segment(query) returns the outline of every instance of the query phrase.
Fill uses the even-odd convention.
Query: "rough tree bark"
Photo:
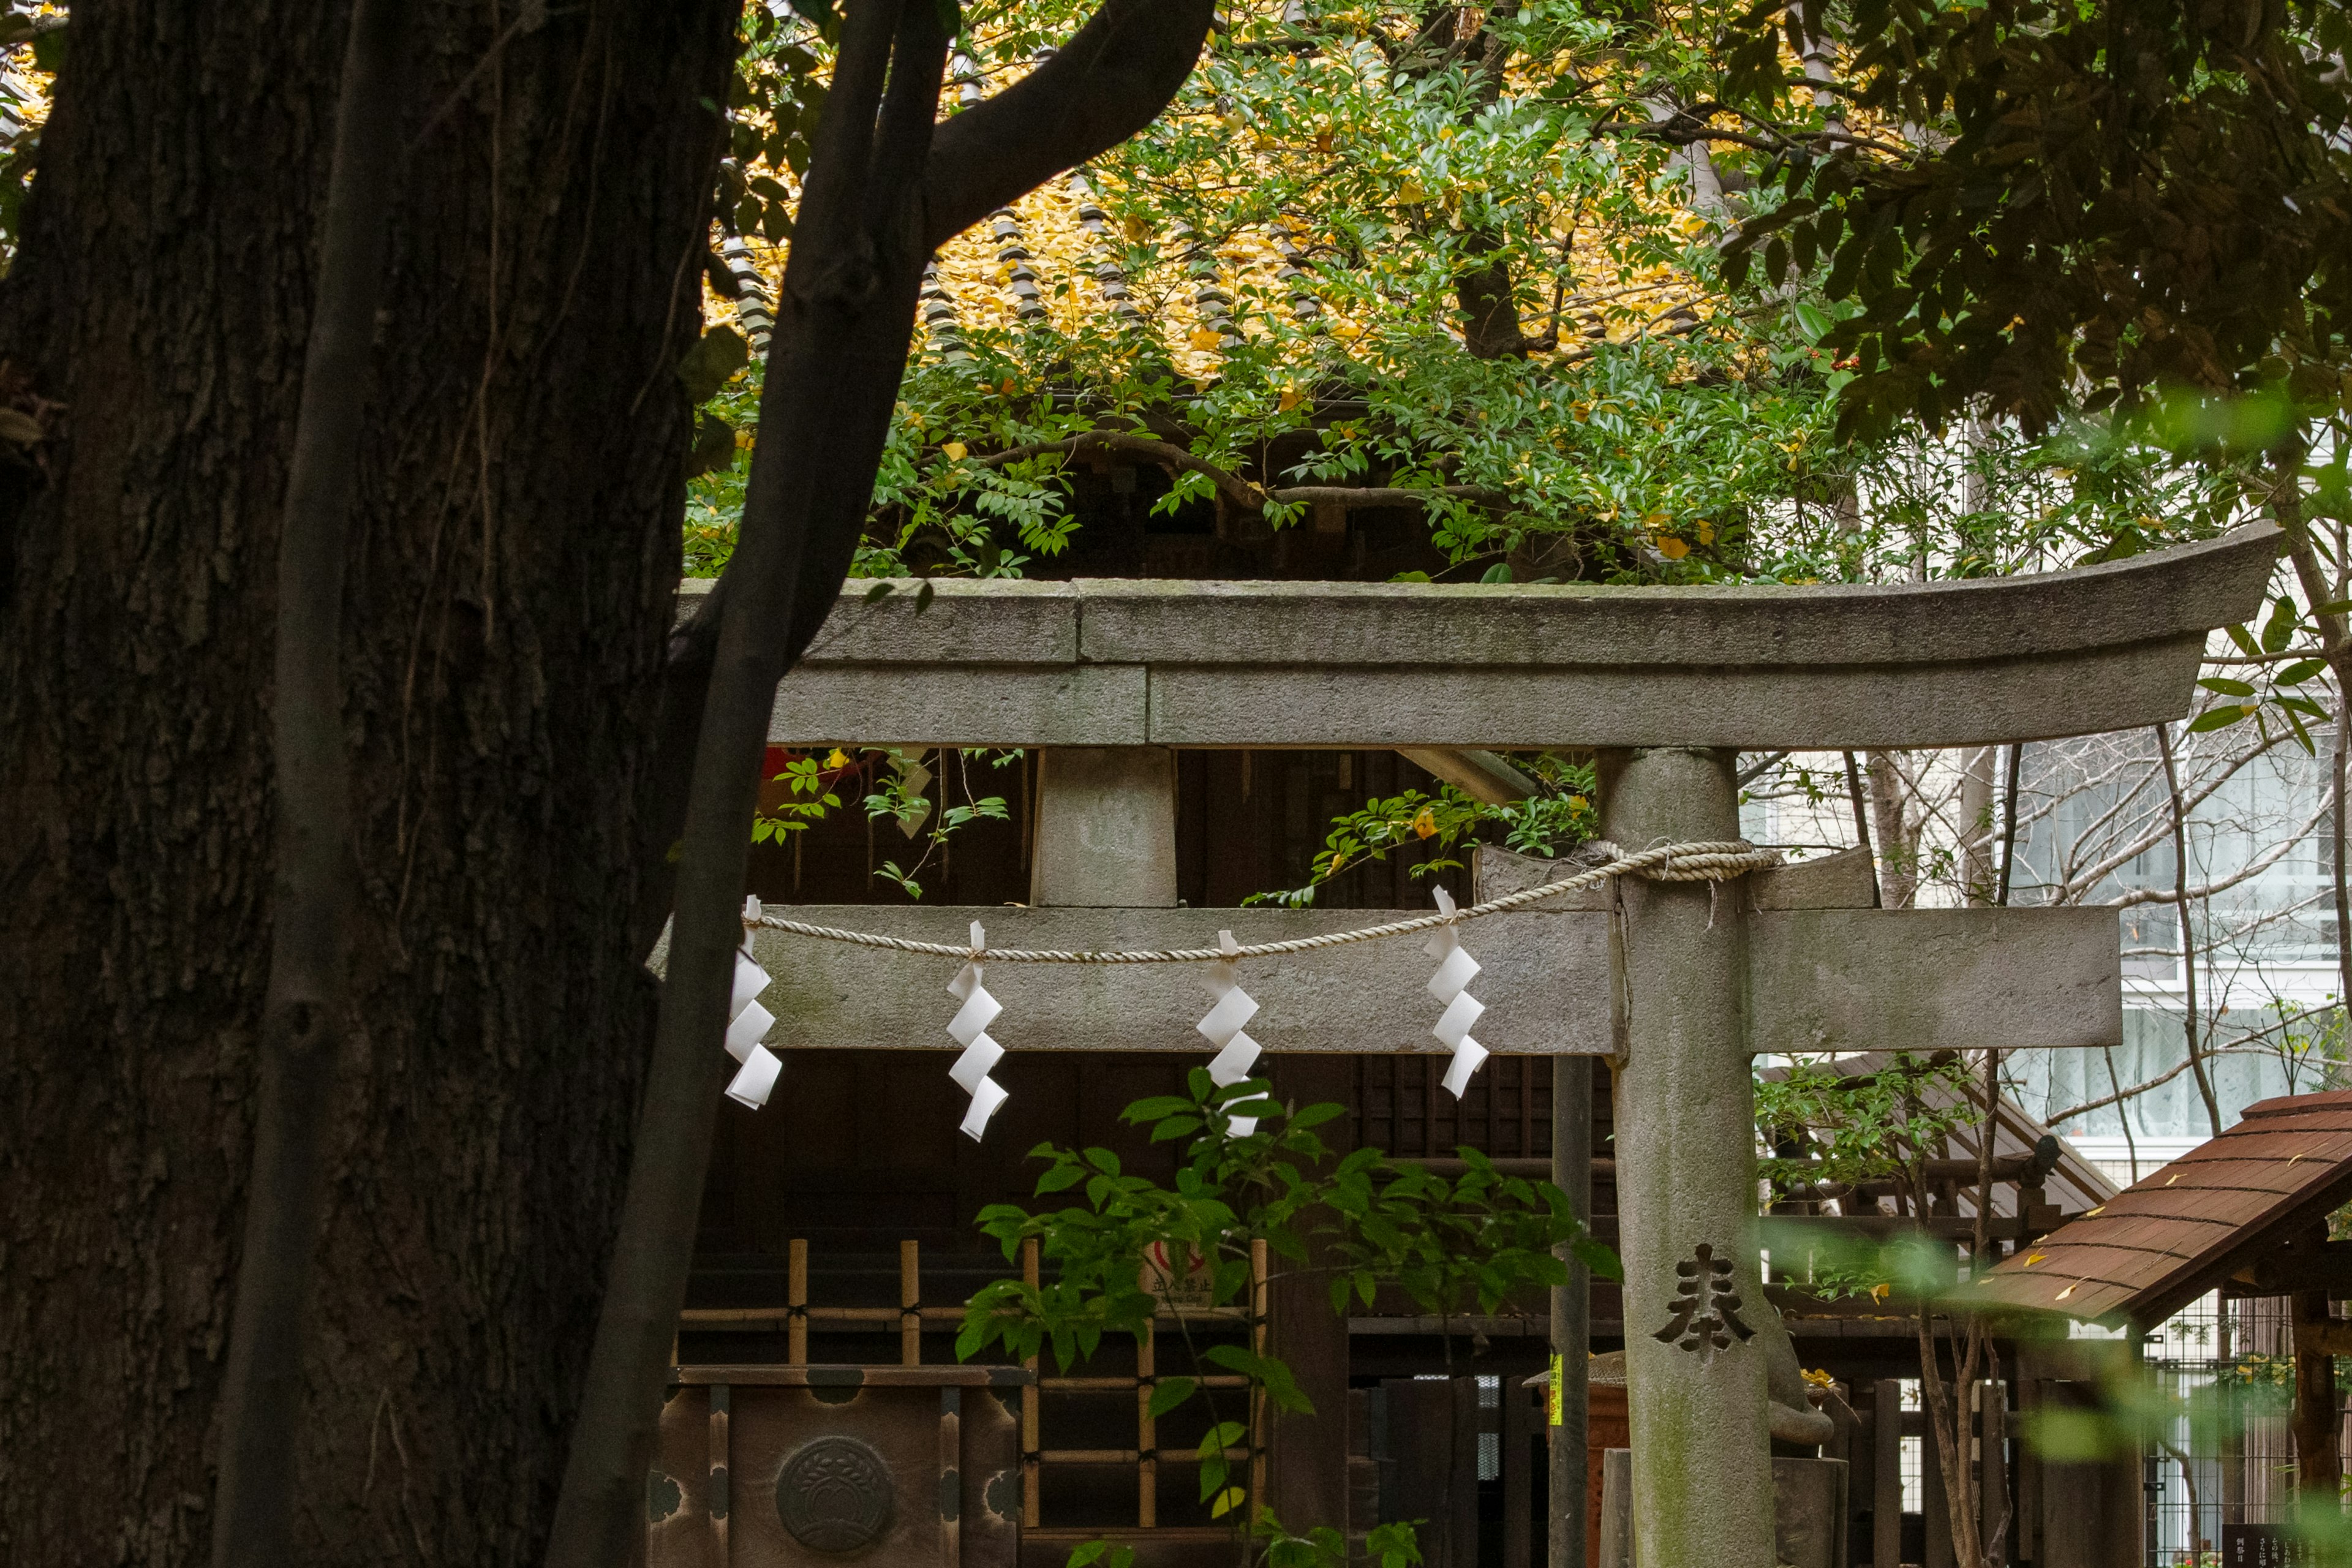
[[[415,54],[389,246],[376,386],[344,601],[345,732],[354,763],[353,1042],[327,1134],[327,1187],[297,1472],[299,1553],[313,1563],[527,1563],[543,1544],[618,1204],[653,1002],[625,914],[636,890],[661,659],[675,581],[688,409],[671,372],[698,326],[694,291],[727,89],[732,5],[415,1]],[[249,1161],[272,866],[269,715],[278,539],[348,5],[89,0],[76,15],[20,254],[0,291],[0,396],[50,434],[0,470],[0,1561],[182,1565],[205,1556],[227,1319]]]
[[[621,1228],[547,1557],[551,1568],[602,1568],[625,1563],[640,1530],[642,1489],[677,1315],[684,1302],[716,1103],[732,1063],[721,1049],[751,831],[775,688],[829,613],[855,553],[911,342],[922,265],[936,247],[995,208],[1142,129],[1169,102],[1192,69],[1213,17],[1212,0],[1108,0],[1065,47],[1019,82],[933,130],[948,41],[935,0],[857,0],[845,8],[835,76],[817,132],[778,309],[737,548],[714,595],[677,646],[688,685],[705,668],[674,890],[675,922],[649,1081],[637,1129]],[[671,744],[685,739],[688,697],[673,700]]]
[[[302,1365],[311,1269],[325,1189],[322,1167],[326,1122],[350,1026],[348,917],[352,862],[341,643],[348,540],[383,275],[383,252],[400,142],[401,0],[357,0],[346,48],[320,239],[320,261],[280,528],[272,721],[275,807],[270,964],[260,1029],[260,1077],[248,1200],[233,1302],[221,1407],[221,1457],[211,1537],[214,1568],[291,1560],[294,1456],[304,1404]]]

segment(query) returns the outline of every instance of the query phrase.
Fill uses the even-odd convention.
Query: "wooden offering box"
[[[1022,1495],[1019,1410],[1035,1374],[1014,1367],[740,1365],[679,1367],[663,1412],[657,1450],[648,1477],[646,1568],[1018,1568]]]

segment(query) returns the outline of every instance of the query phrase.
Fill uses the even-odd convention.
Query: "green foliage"
[[[1013,1278],[989,1284],[970,1300],[957,1347],[961,1359],[992,1347],[1015,1359],[1050,1352],[1063,1369],[1093,1354],[1106,1333],[1147,1334],[1162,1302],[1196,1285],[1212,1310],[1246,1302],[1254,1242],[1293,1270],[1312,1268],[1316,1243],[1328,1249],[1331,1306],[1339,1312],[1392,1280],[1426,1311],[1458,1315],[1472,1302],[1490,1312],[1508,1299],[1564,1281],[1567,1268],[1553,1250],[1563,1247],[1605,1278],[1619,1277],[1615,1255],[1588,1236],[1557,1187],[1503,1175],[1476,1150],[1458,1151],[1469,1169],[1452,1180],[1362,1149],[1335,1161],[1315,1129],[1346,1113],[1339,1104],[1283,1108],[1261,1079],[1220,1088],[1195,1068],[1184,1095],[1139,1100],[1122,1113],[1153,1142],[1179,1144],[1175,1179],[1167,1186],[1129,1171],[1112,1150],[1039,1144],[1036,1196],[1072,1195],[1063,1206],[1032,1211],[1012,1204],[982,1209],[978,1224],[1012,1261],[1026,1239],[1037,1238],[1045,1269],[1035,1286]],[[1277,1409],[1307,1412],[1313,1407],[1286,1363],[1242,1343],[1216,1342],[1199,1351],[1199,1361],[1244,1376]],[[1202,1498],[1221,1517],[1245,1500],[1228,1452],[1248,1434],[1210,1402],[1211,1427],[1200,1443]],[[1155,1417],[1210,1394],[1191,1378],[1163,1378],[1150,1403]],[[1318,1549],[1312,1536],[1282,1538],[1284,1562]],[[1415,1560],[1406,1537],[1390,1542],[1401,1563]],[[1235,1118],[1255,1121],[1237,1135]]]
[[[1520,853],[1549,858],[1591,839],[1598,829],[1591,767],[1547,755],[1526,760],[1545,792],[1524,801],[1497,806],[1474,799],[1452,784],[1441,784],[1435,795],[1410,789],[1391,797],[1371,797],[1362,807],[1334,819],[1307,883],[1298,889],[1250,895],[1244,904],[1270,902],[1295,909],[1311,906],[1322,885],[1356,864],[1384,862],[1392,851],[1424,843],[1440,854],[1411,867],[1413,878],[1462,864],[1444,853],[1481,837],[1499,837],[1507,847]]]
[[[1860,304],[1822,341],[1858,370],[1843,393],[1842,428],[1883,430],[1906,416],[1937,426],[1978,401],[2039,428],[2087,390],[2091,406],[2171,384],[2211,390],[2284,383],[2304,402],[2336,400],[2345,314],[2348,99],[2335,62],[2352,33],[2343,8],[2330,5],[2190,4],[2184,0],[1984,0],[1951,7],[1914,0],[1856,0],[1843,20],[1852,46],[1835,110],[1866,132],[1826,142],[1827,113],[1780,45],[1795,36],[1797,9],[1761,0],[1732,29],[1722,70],[1726,99],[1790,139],[1769,173],[1776,195],[1727,246],[1727,270],[1736,285],[1759,255],[1769,285],[1815,277],[1826,296]]]
[[[871,780],[860,804],[868,818],[892,823],[906,839],[920,846],[920,854],[906,867],[893,858],[873,873],[917,900],[924,894],[919,875],[958,832],[979,821],[1010,819],[1003,795],[973,794],[968,769],[976,759],[994,770],[1017,763],[1024,754],[1021,750],[942,752],[961,785],[962,804],[937,806],[929,796],[935,775],[926,763],[929,751],[895,748],[863,748],[855,756],[837,748],[821,762],[812,755],[791,757],[772,782],[783,782],[787,788],[773,815],[762,812],[753,821],[753,843],[782,842],[791,834],[803,831],[842,806],[841,785]]]
[[[1980,1124],[1983,1110],[1970,1097],[1978,1089],[1963,1059],[1948,1053],[1893,1052],[1877,1071],[1843,1076],[1832,1062],[1797,1057],[1775,1075],[1759,1075],[1756,1084],[1757,1123],[1778,1141],[1801,1139],[1805,1152],[1804,1180],[1846,1183],[1904,1177],[1920,1161],[1936,1156],[1951,1132]],[[1775,1159],[1760,1162],[1759,1174],[1783,1189],[1792,1174],[1789,1161]]]
[[[1758,1075],[1756,1089],[1758,1125],[1778,1149],[1800,1148],[1804,1165],[1781,1156],[1759,1161],[1759,1173],[1780,1194],[1794,1182],[1844,1184],[1894,1180],[1905,1194],[1909,1213],[1925,1214],[1927,1192],[1920,1163],[1939,1156],[1952,1132],[1981,1124],[1984,1116],[1965,1061],[1954,1055],[1895,1052],[1874,1072],[1842,1076],[1832,1062],[1796,1058],[1776,1073]],[[1900,1235],[1890,1240],[1840,1235],[1766,1216],[1762,1228],[1778,1270],[1805,1280],[1809,1289],[1826,1297],[1902,1295],[1910,1300],[1933,1300],[1956,1287],[1957,1267],[1951,1244],[1919,1234]]]
[[[789,798],[779,805],[779,816],[758,815],[753,825],[753,843],[782,841],[788,834],[803,831],[841,804],[839,795],[828,786],[828,779],[848,770],[841,767],[829,771],[815,758],[805,756],[788,760],[784,771],[773,777],[787,784]]]

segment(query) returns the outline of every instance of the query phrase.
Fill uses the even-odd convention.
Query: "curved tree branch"
[[[1056,174],[1076,166],[1140,131],[1160,113],[1191,72],[1213,19],[1213,0],[1104,0],[1104,4],[1059,52],[1013,86],[942,123],[935,133],[924,182],[927,247],[933,247]]]

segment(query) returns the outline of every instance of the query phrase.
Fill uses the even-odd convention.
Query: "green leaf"
[[[2191,721],[2188,727],[2189,733],[2206,733],[2228,727],[2253,715],[2258,710],[2254,704],[2242,705],[2225,705],[2210,710]]]
[[[1152,1391],[1148,1406],[1150,1415],[1155,1419],[1165,1416],[1181,1405],[1195,1391],[1197,1384],[1194,1379],[1178,1376],[1160,1378]]]
[[[2313,658],[2293,662],[2272,676],[2273,684],[2288,686],[2298,685],[2319,674],[2326,668],[2324,660]]]
[[[750,346],[744,338],[730,326],[721,324],[706,332],[680,361],[676,373],[691,403],[699,405],[714,395],[750,362]]]
[[[2264,653],[2276,653],[2284,650],[2291,640],[2300,617],[2296,607],[2290,598],[2282,594],[2276,601],[2273,613],[2263,627],[2262,637]]]
[[[2200,680],[2198,685],[2220,694],[2243,698],[2255,696],[2256,689],[2251,684],[2242,680],[2225,678],[2212,678]]]

